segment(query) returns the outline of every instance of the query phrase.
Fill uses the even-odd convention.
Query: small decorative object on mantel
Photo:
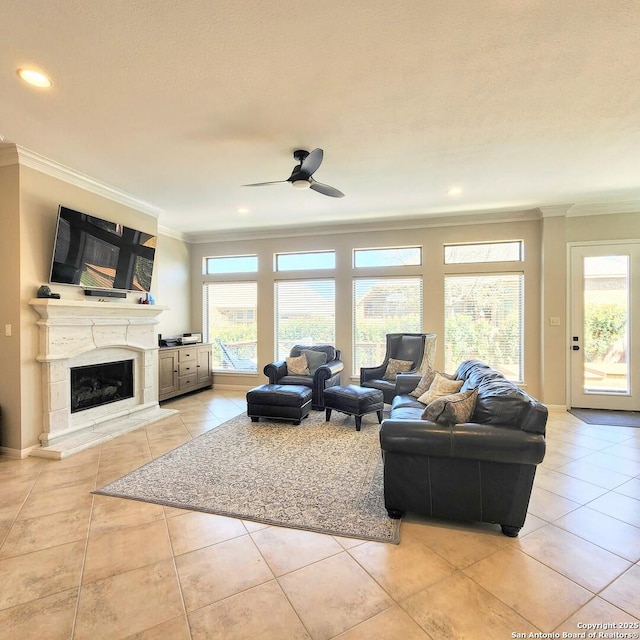
[[[151,293],[147,292],[144,297],[140,297],[139,299],[139,303],[141,304],[145,304],[154,305],[155,301],[154,297]]]
[[[37,298],[44,298],[59,299],[61,298],[60,294],[56,293],[52,293],[50,287],[46,285],[43,285],[38,288],[37,293]]]

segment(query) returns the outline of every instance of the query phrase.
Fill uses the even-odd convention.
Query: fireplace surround
[[[29,304],[40,316],[38,321],[40,341],[37,359],[42,367],[43,430],[40,436],[40,446],[31,450],[30,455],[51,458],[62,458],[111,439],[118,435],[147,425],[178,412],[160,408],[158,402],[157,326],[159,314],[167,307],[107,301],[66,300],[58,299],[33,299]],[[132,393],[126,398],[113,398],[107,402],[78,411],[72,410],[71,378],[73,370],[105,364],[113,364],[130,360],[132,376]]]

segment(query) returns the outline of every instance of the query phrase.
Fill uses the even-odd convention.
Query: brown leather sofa
[[[384,463],[384,492],[385,506],[391,518],[399,518],[406,512],[453,520],[480,521],[500,524],[504,535],[517,536],[525,521],[537,464],[543,460],[545,452],[545,431],[548,412],[545,406],[481,361],[469,360],[461,364],[456,372],[456,379],[464,381],[462,391],[477,388],[478,394],[471,420],[463,425],[432,422],[421,418],[425,405],[409,394],[420,380],[420,376],[401,374],[397,376],[396,391],[389,418],[382,421],[380,437]]]

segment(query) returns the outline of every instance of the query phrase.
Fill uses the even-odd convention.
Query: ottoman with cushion
[[[312,399],[312,391],[309,387],[297,385],[264,384],[247,392],[247,414],[253,422],[257,422],[261,417],[274,419],[291,420],[298,424],[310,413]]]
[[[353,385],[346,386],[334,386],[326,389],[324,395],[324,401],[326,413],[326,420],[329,421],[332,410],[355,416],[356,431],[360,431],[362,416],[369,413],[377,412],[378,422],[382,422],[384,403],[384,399],[383,392],[377,389],[371,389]]]

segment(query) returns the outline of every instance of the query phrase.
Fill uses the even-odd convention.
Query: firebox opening
[[[71,413],[85,410],[125,399],[134,397],[133,359],[71,368]]]

